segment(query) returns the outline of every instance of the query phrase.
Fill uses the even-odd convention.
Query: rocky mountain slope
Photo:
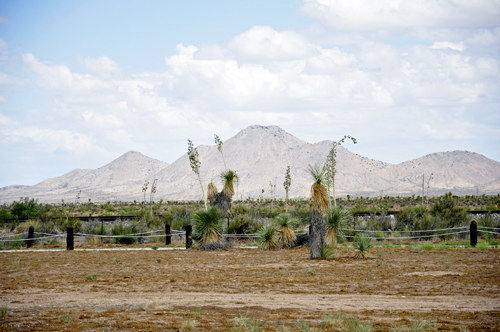
[[[422,173],[426,182],[432,172],[434,178],[430,181],[429,195],[437,195],[449,191],[462,195],[479,193],[495,194],[500,192],[500,163],[473,152],[459,151],[436,153],[395,165],[366,158],[350,152],[342,147],[337,147],[337,157],[336,196],[417,195],[422,194]],[[129,152],[111,163],[96,170],[75,170],[62,176],[44,181],[34,186],[8,186],[0,189],[0,202],[9,203],[23,196],[39,198],[40,202],[74,201],[77,193],[81,190],[81,201],[130,201],[143,199],[142,188],[145,179],[158,178],[157,192],[154,200],[185,200],[202,199],[201,191],[197,177],[192,171],[186,153],[171,165],[147,157],[137,152]],[[270,198],[270,182],[276,185],[276,197],[280,198],[285,196],[283,185],[285,170],[290,164],[292,181],[290,197],[309,197],[309,189],[312,182],[306,168],[310,164],[323,164],[333,142],[325,141],[313,144],[300,140],[277,126],[266,127],[255,125],[242,130],[235,136],[224,142],[223,151],[228,167],[238,172],[239,184],[235,187],[238,198]],[[212,180],[221,190],[222,184],[218,176],[225,168],[217,146],[202,146],[197,147],[201,164],[201,177],[205,187]]]

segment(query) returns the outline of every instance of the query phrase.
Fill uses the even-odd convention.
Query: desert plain
[[[172,249],[159,245],[157,250],[73,250],[13,252],[0,251],[0,302],[8,307],[8,314],[0,319],[0,331],[202,331],[206,330],[223,331],[257,331],[346,331],[345,320],[356,319],[361,323],[370,323],[373,331],[406,331],[420,322],[429,331],[500,331],[500,249],[490,249],[487,253],[473,248],[450,248],[428,251],[409,248],[374,248],[367,260],[354,259],[354,248],[338,247],[331,259],[310,260],[308,248],[268,251],[251,248],[238,248],[222,251],[212,251]],[[114,249],[102,244],[99,249]]]

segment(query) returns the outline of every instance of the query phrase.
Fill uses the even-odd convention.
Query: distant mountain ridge
[[[341,196],[417,195],[422,194],[422,173],[426,183],[431,172],[434,178],[430,181],[429,195],[438,195],[450,191],[459,195],[480,193],[493,194],[500,193],[500,163],[477,153],[465,151],[439,152],[398,164],[390,164],[357,155],[340,146],[337,151],[336,195]],[[145,156],[138,152],[130,151],[103,167],[93,170],[76,169],[62,176],[46,180],[33,186],[11,186],[0,188],[0,203],[9,203],[25,196],[38,198],[40,202],[59,202],[63,199],[68,202],[75,202],[77,193],[81,190],[81,202],[91,201],[143,201],[142,186],[145,179],[158,178],[157,192],[154,200],[201,200],[202,196],[197,177],[190,168],[187,153],[182,156],[171,165]],[[239,182],[235,189],[239,198],[270,198],[270,182],[276,185],[276,198],[285,197],[283,185],[285,170],[289,164],[291,170],[292,184],[290,190],[290,197],[308,197],[312,182],[307,171],[308,164],[323,164],[333,142],[328,140],[312,144],[299,139],[276,126],[265,126],[253,125],[241,131],[222,145],[228,168],[238,171]],[[222,184],[218,177],[224,167],[221,155],[216,146],[197,146],[201,163],[200,174],[205,188],[211,180],[221,189]]]

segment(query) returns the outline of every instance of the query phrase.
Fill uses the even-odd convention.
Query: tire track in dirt
[[[55,307],[88,306],[102,307],[125,306],[140,306],[155,302],[172,307],[179,306],[187,307],[214,306],[225,308],[241,308],[258,306],[270,310],[287,309],[323,311],[332,311],[342,310],[347,311],[370,310],[406,310],[427,312],[436,310],[459,311],[500,311],[500,299],[477,296],[406,296],[315,294],[285,294],[269,293],[263,294],[243,293],[237,294],[213,293],[173,292],[166,293],[134,292],[132,300],[129,293],[108,293],[104,292],[88,293],[73,292],[57,293],[51,293],[41,290],[31,289],[29,294],[17,294],[13,297],[7,296],[6,300],[11,302],[11,308],[18,308],[37,307],[42,302],[44,306]]]

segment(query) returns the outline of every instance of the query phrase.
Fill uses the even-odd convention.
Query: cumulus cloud
[[[302,11],[307,15],[321,21],[324,25],[334,29],[347,30],[396,29],[419,27],[487,27],[500,25],[500,3],[495,0],[480,0],[476,1],[448,0],[444,1],[436,0],[384,0],[380,1],[360,0],[304,0]]]
[[[95,73],[107,77],[122,73],[121,72],[119,65],[107,56],[102,56],[98,58],[94,58],[86,57],[83,60],[81,57],[77,57],[77,62],[83,65],[89,73]]]
[[[458,43],[446,42],[438,42],[433,42],[435,43],[428,48],[435,49],[445,49],[447,48],[458,51],[462,51],[466,48],[465,47],[463,42]]]
[[[489,30],[490,29],[481,29],[474,32],[474,34],[467,39],[467,43],[472,45],[477,48],[480,47],[488,51],[496,51],[500,49],[500,27]]]
[[[226,139],[250,124],[278,124],[301,138],[314,142],[349,133],[368,143],[375,137],[412,139],[421,136],[438,139],[469,139],[490,131],[498,121],[484,105],[498,105],[500,93],[498,86],[500,67],[498,56],[488,45],[499,45],[500,29],[477,29],[462,36],[450,30],[428,30],[425,43],[393,44],[360,31],[349,41],[347,37],[340,45],[314,41],[303,34],[292,31],[279,31],[267,26],[256,26],[235,36],[225,45],[177,45],[173,53],[165,57],[165,70],[161,72],[147,72],[128,75],[120,71],[120,65],[105,55],[97,58],[77,57],[80,73],[66,65],[47,62],[30,53],[20,56],[24,67],[23,78],[31,82],[30,89],[45,93],[45,100],[37,111],[23,110],[19,118],[0,114],[0,138],[7,147],[28,140],[48,153],[54,154],[64,151],[87,158],[95,153],[108,156],[134,149],[159,159],[173,161],[185,152],[185,136],[193,139],[196,143],[211,144],[214,131]],[[368,24],[405,27],[382,6],[368,3],[365,14]],[[19,78],[0,71],[0,84],[11,88]],[[472,108],[477,117],[490,119],[481,126],[465,126],[472,121],[469,115]],[[321,6],[343,6],[336,14],[346,16],[347,2],[325,2]],[[393,1],[394,10],[409,13],[408,4]],[[388,15],[388,22],[371,23],[369,16],[382,11],[380,22]],[[0,96],[1,111],[9,108],[9,97]],[[373,156],[377,148],[357,151]],[[0,40],[0,52],[8,53],[7,45]],[[353,23],[340,20],[344,28]],[[315,128],[307,134],[303,128]],[[314,2],[306,0],[305,7]],[[439,116],[446,112],[453,116]]]
[[[303,37],[296,32],[288,31],[283,31],[279,32],[267,26],[255,26],[249,30],[234,37],[228,46],[245,59],[260,60],[289,60],[302,58],[311,53],[311,46],[307,44]]]
[[[44,151],[52,153],[59,149],[63,149],[71,152],[76,155],[79,155],[91,153],[98,153],[107,152],[102,147],[94,143],[91,136],[81,133],[77,133],[62,129],[56,129],[42,128],[35,126],[20,127],[20,124],[11,120],[7,119],[10,128],[0,130],[0,133],[6,137],[6,140],[13,141],[19,141],[19,139],[26,138],[30,139]],[[4,122],[2,117],[0,121]]]
[[[190,94],[195,94],[211,98],[216,97],[219,101],[224,100],[230,104],[245,108],[264,99],[277,101],[286,104],[288,100],[305,99],[309,102],[313,99],[318,98],[331,103],[352,99],[361,102],[371,102],[388,104],[392,102],[389,94],[363,71],[355,67],[356,59],[353,55],[342,52],[337,48],[324,48],[318,45],[307,45],[308,52],[303,53],[302,57],[298,59],[289,59],[288,55],[293,53],[282,52],[282,48],[278,47],[276,52],[269,56],[269,47],[257,47],[253,49],[252,57],[268,60],[258,64],[233,59],[219,60],[203,60],[196,57],[197,47],[179,44],[176,49],[176,54],[166,58],[166,63],[169,67],[169,71],[174,77],[175,84],[174,91],[185,96],[189,86]],[[269,28],[264,28],[267,34],[273,36],[280,36],[277,32]],[[239,40],[240,34],[229,45],[234,48],[235,40]],[[280,39],[279,46],[284,45]]]

